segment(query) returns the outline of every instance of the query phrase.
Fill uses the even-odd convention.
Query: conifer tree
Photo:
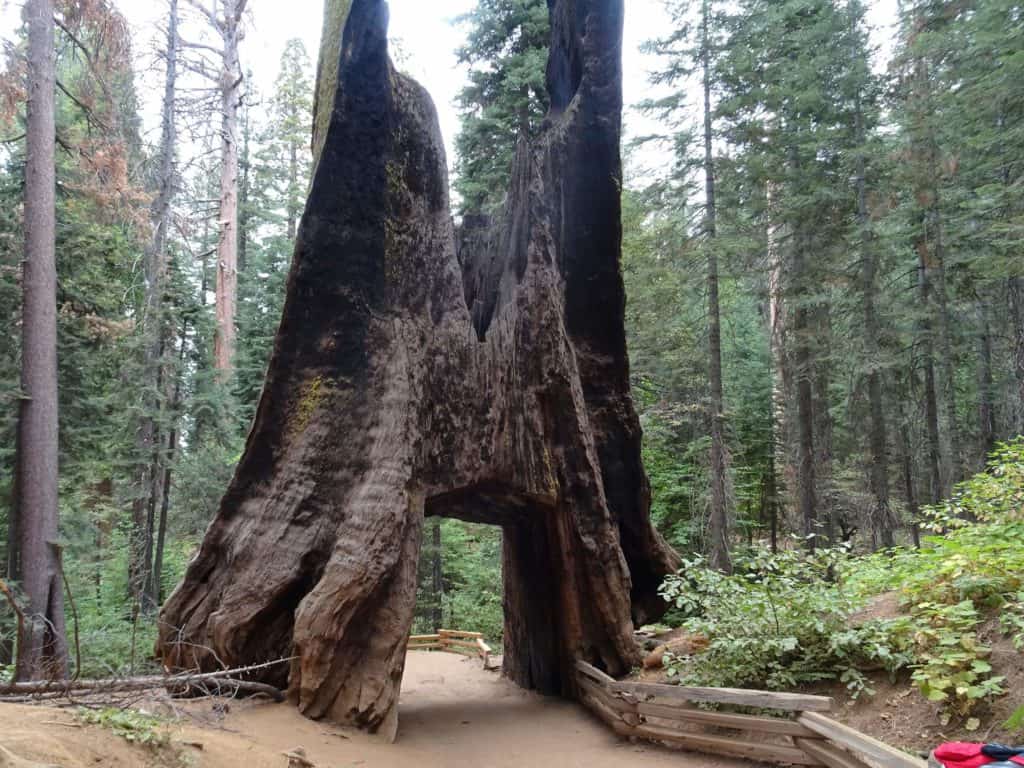
[[[484,213],[502,202],[509,180],[518,137],[535,134],[547,109],[545,74],[549,40],[548,4],[544,0],[478,0],[475,9],[457,20],[468,29],[466,44],[457,51],[458,64],[470,66],[469,83],[459,94],[458,101],[463,123],[456,139],[456,175],[454,187],[461,198],[461,213],[466,214]]]

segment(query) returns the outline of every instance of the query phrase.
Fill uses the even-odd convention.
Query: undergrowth
[[[990,661],[990,650],[978,633],[991,618],[1019,650],[1024,646],[1024,466],[1024,439],[997,448],[986,471],[959,485],[951,500],[923,512],[923,527],[928,533],[919,549],[902,549],[860,557],[844,549],[772,554],[759,550],[738,554],[733,576],[711,571],[701,559],[688,560],[680,572],[666,580],[661,591],[679,613],[687,629],[708,637],[708,650],[694,657],[666,656],[668,674],[688,684],[786,689],[821,680],[842,680],[853,697],[870,692],[869,673],[907,671],[923,696],[940,705],[944,723],[959,716],[969,730],[979,727],[978,706],[1005,693],[1003,677]],[[897,592],[904,614],[898,618],[857,622],[852,615],[874,595]],[[1017,727],[1024,727],[1024,712],[1017,711]]]
[[[114,708],[92,709],[80,708],[77,712],[77,718],[84,723],[101,726],[129,742],[155,750],[167,746],[171,741],[164,721],[157,717],[133,710]]]

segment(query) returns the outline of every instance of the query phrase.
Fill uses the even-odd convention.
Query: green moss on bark
[[[328,128],[336,94],[339,64],[344,28],[351,4],[351,0],[325,0],[324,19],[318,65],[316,95],[314,106],[314,117],[312,141],[314,164],[318,162]]]

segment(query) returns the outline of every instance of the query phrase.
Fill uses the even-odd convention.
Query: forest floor
[[[287,768],[285,753],[301,748],[317,768],[405,768],[412,765],[428,768],[453,768],[472,765],[482,768],[534,768],[550,764],[562,768],[618,768],[625,764],[637,768],[738,768],[751,763],[702,756],[624,742],[577,704],[522,691],[494,671],[483,671],[479,660],[445,653],[412,652],[408,657],[402,691],[398,740],[392,745],[350,730],[304,719],[292,706],[253,702],[230,702],[226,712],[222,701],[205,701],[186,705],[187,716],[170,726],[170,745],[156,750],[133,745],[100,726],[81,724],[69,710],[0,704],[0,767],[41,768],[40,764],[78,768]],[[11,754],[32,762],[11,762]]]

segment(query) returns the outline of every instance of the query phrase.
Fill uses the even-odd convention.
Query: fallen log
[[[274,661],[245,667],[203,673],[193,673],[93,680],[73,680],[12,683],[0,685],[0,700],[9,697],[45,696],[108,692],[117,693],[164,688],[170,690],[197,689],[207,689],[212,685],[222,685],[249,692],[267,693],[280,702],[285,697],[282,691],[270,685],[243,680],[239,677],[279,664],[290,663],[291,659],[282,659]]]

